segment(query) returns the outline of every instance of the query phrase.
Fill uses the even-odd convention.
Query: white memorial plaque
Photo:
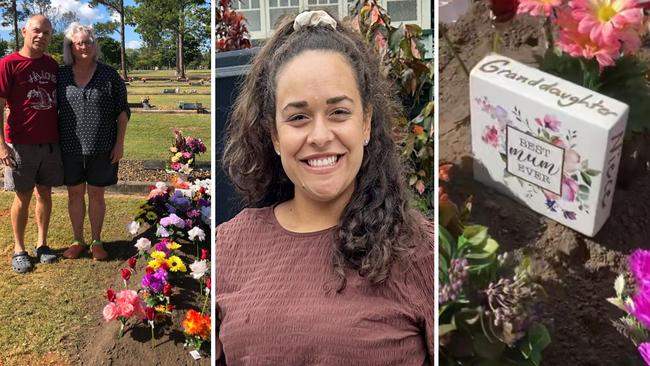
[[[472,148],[474,156],[474,175],[477,180],[494,187],[537,212],[589,236],[594,236],[606,221],[610,212],[628,113],[628,105],[613,99],[497,54],[490,54],[478,63],[471,72],[470,85]]]

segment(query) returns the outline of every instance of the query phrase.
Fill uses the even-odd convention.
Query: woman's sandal
[[[85,244],[78,240],[74,240],[68,249],[63,253],[63,257],[67,258],[68,259],[77,259],[86,249],[87,248]]]
[[[93,240],[92,244],[91,245],[91,251],[93,259],[97,261],[103,261],[107,259],[108,258],[108,254],[103,247],[103,242],[99,240]]]
[[[29,255],[26,251],[22,251],[17,253],[12,256],[12,267],[15,272],[20,273],[25,273],[31,271],[33,268]]]

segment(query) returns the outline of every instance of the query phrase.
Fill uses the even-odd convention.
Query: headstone
[[[474,175],[476,179],[510,196],[535,211],[588,236],[594,236],[606,221],[610,213],[628,112],[626,104],[500,55],[491,53],[476,65],[470,74],[470,87],[472,150],[474,155]]]

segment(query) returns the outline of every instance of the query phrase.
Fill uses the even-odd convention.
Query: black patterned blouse
[[[58,110],[61,148],[64,154],[87,155],[110,152],[115,145],[117,133],[117,118],[121,112],[126,111],[130,118],[130,110],[128,106],[126,86],[115,69],[105,64],[98,63],[92,78],[84,88],[77,87],[73,77],[72,66],[62,66],[59,70],[57,86]]]

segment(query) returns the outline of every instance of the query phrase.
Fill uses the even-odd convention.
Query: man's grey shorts
[[[52,186],[59,186],[63,184],[63,166],[59,144],[8,144],[13,150],[15,154],[15,167],[5,167],[4,178],[4,190],[11,191],[24,192],[33,190],[35,185]]]

